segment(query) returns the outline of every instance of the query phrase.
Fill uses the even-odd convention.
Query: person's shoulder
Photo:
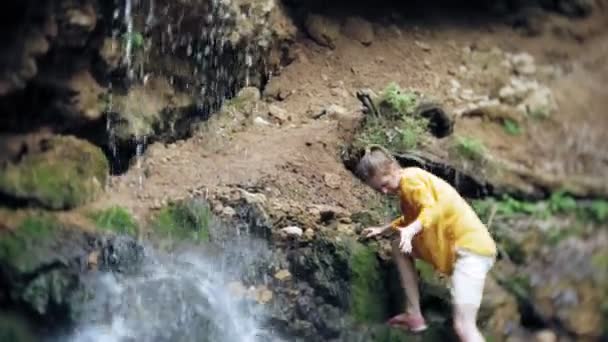
[[[433,175],[429,172],[419,167],[407,167],[403,169],[403,173],[405,177],[426,177],[431,176]]]

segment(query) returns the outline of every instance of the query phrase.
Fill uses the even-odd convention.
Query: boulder
[[[342,29],[343,34],[351,39],[359,42],[364,45],[369,45],[373,42],[374,36],[374,32],[372,24],[368,21],[360,17],[350,17],[345,20]]]
[[[309,35],[317,44],[334,49],[335,47],[335,43],[340,34],[340,28],[339,24],[330,18],[314,14],[310,14],[307,18],[305,24],[306,31]]]
[[[0,167],[0,193],[16,201],[23,201],[51,209],[62,209],[73,208],[87,203],[95,199],[103,192],[109,171],[108,162],[101,149],[87,142],[71,136],[54,136],[40,141],[38,150],[29,152],[22,156],[20,160],[6,163]]]

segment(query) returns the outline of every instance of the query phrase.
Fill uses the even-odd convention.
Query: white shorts
[[[494,264],[495,258],[480,255],[463,250],[458,250],[453,272],[452,277],[452,286],[451,291],[454,304],[474,306],[476,308],[480,308],[486,275]]]

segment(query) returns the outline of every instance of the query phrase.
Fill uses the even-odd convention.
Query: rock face
[[[72,208],[86,203],[94,199],[103,191],[109,170],[106,158],[102,151],[97,147],[87,142],[73,137],[59,136],[53,136],[46,139],[39,140],[37,150],[29,151],[17,161],[7,161],[0,169],[0,192],[17,201],[27,201],[51,209],[61,209]]]
[[[95,255],[100,258],[96,261],[100,269],[121,272],[128,272],[136,268],[143,258],[143,249],[136,241],[128,237],[98,235],[84,232],[81,227],[76,227],[62,222],[49,214],[37,213],[26,214],[19,218],[12,214],[1,211],[0,215],[9,228],[0,232],[0,294],[3,307],[15,308],[24,315],[33,315],[40,326],[53,325],[55,329],[72,320],[80,314],[80,306],[88,294],[87,289],[81,278],[85,274],[88,264],[91,260],[90,255]],[[0,336],[7,331],[1,330]]]
[[[3,32],[7,41],[0,57],[0,106],[3,110],[0,130],[12,132],[35,132],[44,127],[54,131],[69,132],[84,137],[111,152],[113,158],[127,158],[134,153],[130,145],[133,139],[149,142],[156,140],[179,138],[190,133],[190,126],[194,121],[206,119],[227,98],[234,96],[243,85],[261,86],[266,74],[277,69],[286,61],[287,46],[295,34],[295,28],[284,12],[282,5],[274,1],[157,1],[134,4],[132,8],[115,8],[113,3],[95,0],[28,1],[13,5],[4,4],[0,7],[11,19]],[[129,152],[115,152],[117,147],[128,148]]]

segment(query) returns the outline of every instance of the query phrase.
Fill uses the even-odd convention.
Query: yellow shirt
[[[399,194],[403,216],[392,222],[392,228],[401,229],[418,219],[422,224],[422,229],[413,239],[412,244],[415,255],[419,258],[430,263],[439,271],[448,275],[452,274],[457,249],[463,249],[484,256],[496,256],[496,245],[487,229],[470,206],[451,185],[438,177],[419,168],[412,167],[404,169],[400,184]]]

